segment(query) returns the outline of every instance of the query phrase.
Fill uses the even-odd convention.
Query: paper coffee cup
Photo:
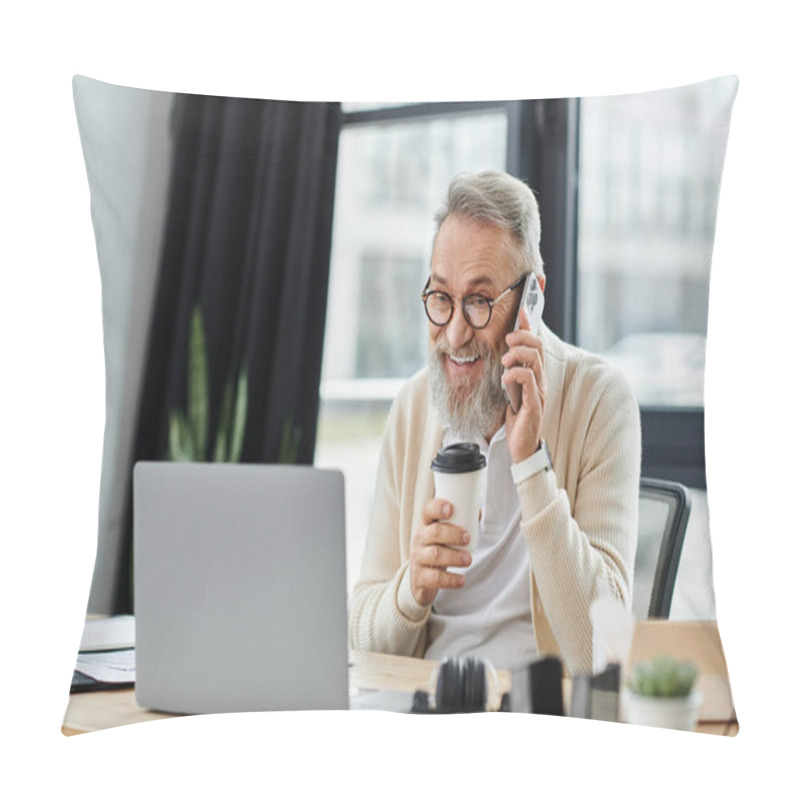
[[[440,450],[431,465],[434,474],[435,494],[437,498],[449,500],[453,507],[453,514],[445,521],[469,531],[470,536],[468,546],[461,548],[473,553],[477,546],[482,507],[482,476],[487,462],[476,443],[456,443]]]

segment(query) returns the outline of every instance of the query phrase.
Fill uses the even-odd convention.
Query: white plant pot
[[[661,698],[638,695],[626,687],[623,691],[622,699],[625,718],[628,723],[633,724],[689,731],[694,731],[697,724],[704,694],[696,688],[686,698]]]

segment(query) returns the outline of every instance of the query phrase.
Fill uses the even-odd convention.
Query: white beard
[[[500,384],[503,368],[499,355],[484,344],[474,343],[455,352],[451,350],[447,338],[443,336],[429,347],[430,390],[433,403],[443,421],[451,426],[458,437],[468,441],[478,438],[486,438],[500,423],[507,404]],[[478,385],[473,389],[470,382],[449,379],[444,362],[448,356],[467,358],[478,356],[484,359],[484,369]]]

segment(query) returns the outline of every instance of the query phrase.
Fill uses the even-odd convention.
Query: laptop
[[[136,624],[136,700],[142,708],[180,714],[286,710],[348,709],[347,595],[345,546],[344,479],[340,472],[305,466],[153,462],[138,462],[134,468],[134,609]]]

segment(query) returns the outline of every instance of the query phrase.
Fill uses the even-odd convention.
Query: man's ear
[[[537,277],[542,293],[544,293],[545,289],[546,277],[544,276]]]

